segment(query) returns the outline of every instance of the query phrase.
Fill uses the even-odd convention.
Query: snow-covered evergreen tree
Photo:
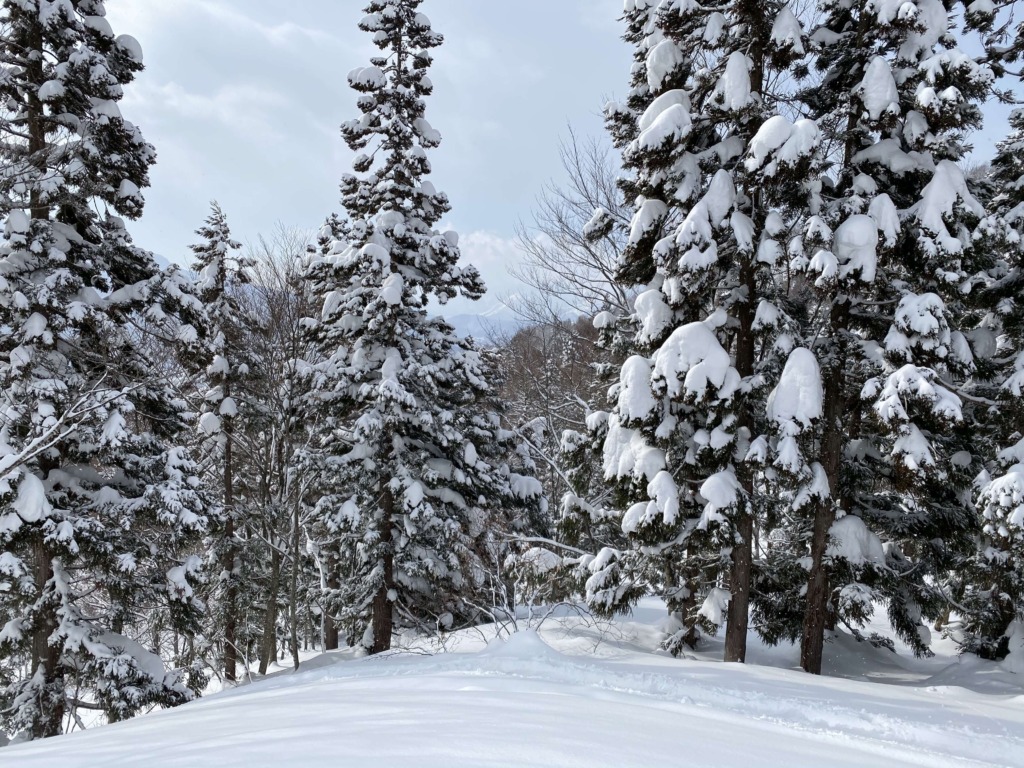
[[[431,169],[426,152],[440,143],[440,134],[425,120],[425,100],[433,88],[426,72],[442,39],[419,9],[423,0],[372,0],[360,25],[383,53],[349,75],[362,117],[342,124],[343,137],[358,155],[341,185],[347,236],[311,263],[309,276],[323,301],[321,315],[310,324],[328,360],[316,368],[312,407],[323,413],[316,446],[331,470],[330,485],[316,506],[316,515],[350,557],[346,578],[339,585],[356,641],[373,654],[390,648],[394,622],[448,628],[461,619],[479,614],[489,542],[521,508],[539,503],[537,480],[511,470],[512,440],[488,405],[490,372],[482,355],[468,342],[458,339],[449,323],[426,312],[429,301],[444,304],[458,295],[478,299],[485,289],[475,268],[461,266],[457,234],[436,229],[451,205],[425,177]]]
[[[560,447],[572,490],[563,496],[558,525],[558,538],[572,546],[585,546],[603,554],[597,570],[603,573],[586,596],[592,608],[605,613],[629,607],[645,594],[640,575],[624,577],[619,557],[629,546],[618,522],[621,511],[614,477],[606,477],[603,468],[603,446],[608,426],[608,415],[597,402],[595,411],[588,414],[584,431],[568,430],[561,436]],[[623,173],[617,181],[624,202],[623,213],[630,216],[647,198],[666,199],[668,194],[658,179],[658,170],[671,166],[672,157],[664,158],[657,168],[649,157],[646,164],[631,161],[626,152],[638,136],[638,119],[665,85],[658,83],[656,91],[648,80],[647,57],[663,37],[656,23],[656,4],[631,0],[625,3],[622,20],[627,28],[622,38],[634,48],[629,91],[624,102],[608,102],[604,109],[605,123],[614,148],[622,155]],[[618,259],[615,277],[625,295],[633,293],[653,275],[652,246],[668,225],[669,210],[652,210],[644,231],[631,222],[627,232],[613,233],[613,229],[622,225],[603,206],[597,208],[580,233],[590,243],[611,237],[627,242]],[[635,351],[635,329],[629,318],[607,311],[599,313],[593,322],[601,335],[601,343],[612,359],[623,360]],[[599,379],[611,384],[619,371],[613,363],[596,370]],[[593,555],[583,558],[577,580],[589,581]],[[673,80],[685,81],[684,71],[674,73]],[[611,592],[604,587],[615,584]]]
[[[207,323],[203,353],[196,361],[206,366],[204,381],[208,386],[203,398],[198,427],[203,449],[202,465],[205,472],[214,478],[213,484],[221,503],[218,530],[209,553],[218,563],[217,598],[212,606],[218,620],[211,635],[222,645],[223,673],[226,680],[235,681],[238,649],[246,644],[238,639],[240,583],[248,566],[241,548],[244,537],[245,480],[237,473],[236,425],[251,409],[245,385],[252,365],[259,366],[255,351],[246,344],[245,334],[255,319],[245,316],[239,301],[238,289],[248,282],[251,260],[232,237],[225,214],[217,203],[213,203],[211,214],[197,233],[203,241],[192,246],[194,257],[192,269],[198,275],[197,294],[206,311]]]
[[[122,219],[140,216],[154,150],[118,109],[123,89],[143,67],[140,47],[133,38],[113,34],[101,0],[4,0],[0,5],[0,170],[0,216],[5,224],[0,250],[0,584],[0,648],[5,684],[0,696],[6,729],[36,738],[60,734],[70,709],[82,703],[103,709],[109,719],[122,719],[151,704],[174,705],[192,696],[181,673],[166,671],[160,658],[131,635],[139,612],[167,610],[179,630],[194,630],[195,602],[191,576],[200,563],[186,547],[189,537],[204,527],[196,467],[175,439],[187,426],[182,409],[142,328],[178,333],[184,342],[195,341],[196,330],[175,320],[180,311],[196,312],[175,273],[162,277],[151,255],[133,246]]]
[[[989,657],[1015,652],[1024,654],[1024,648],[1003,646],[1015,634],[1014,622],[1024,618],[1024,416],[1024,304],[1020,300],[1024,284],[1024,112],[1017,110],[1010,117],[1010,135],[1000,144],[986,181],[994,194],[989,202],[991,217],[986,223],[987,246],[996,258],[986,264],[976,302],[976,326],[967,333],[978,367],[974,379],[988,383],[988,389],[978,392],[993,404],[985,411],[978,410],[971,439],[980,449],[989,448],[985,470],[977,477],[978,505],[982,528],[979,545],[968,567],[952,580],[968,648]]]
[[[943,595],[927,577],[953,566],[974,531],[969,485],[977,460],[965,430],[964,383],[976,366],[970,342],[956,324],[964,316],[976,245],[972,233],[984,211],[969,189],[961,166],[966,132],[980,124],[979,100],[990,91],[992,73],[957,48],[954,4],[936,0],[849,2],[828,0],[820,4],[821,24],[810,37],[824,79],[802,97],[823,135],[820,182],[813,185],[803,220],[803,236],[790,244],[790,302],[816,311],[789,315],[804,327],[796,345],[812,352],[817,366],[800,361],[794,371],[823,406],[791,408],[809,419],[778,418],[776,460],[790,504],[787,542],[796,561],[808,556],[804,543],[809,536],[810,564],[806,583],[791,585],[791,600],[802,601],[803,611],[781,610],[782,621],[802,614],[802,666],[820,673],[824,630],[838,619],[862,621],[876,601],[885,602],[893,628],[918,652],[926,652],[928,639],[921,615],[938,611]],[[759,138],[767,158],[786,152],[776,136],[769,132]]]
[[[758,421],[766,392],[762,360],[770,360],[779,311],[772,303],[774,273],[783,253],[787,222],[775,209],[814,151],[817,135],[814,124],[797,123],[782,139],[787,151],[772,163],[746,162],[752,138],[773,115],[779,94],[770,86],[803,55],[805,42],[799,22],[785,4],[730,3],[713,7],[667,2],[635,5],[626,13],[639,61],[628,106],[607,109],[613,136],[623,147],[624,167],[630,174],[623,191],[636,197],[636,211],[621,274],[648,278],[634,305],[632,355],[623,366],[616,389],[617,407],[603,424],[606,477],[622,483],[631,551],[617,555],[606,552],[592,565],[591,598],[617,608],[640,592],[623,588],[626,579],[656,584],[681,622],[680,632],[668,643],[677,650],[680,639],[693,642],[694,621],[717,626],[729,611],[725,658],[742,661],[745,652],[755,510],[754,483],[764,453]]]

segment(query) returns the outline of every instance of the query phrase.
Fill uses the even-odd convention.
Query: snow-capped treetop
[[[6,0],[3,5],[9,20],[9,37],[13,53],[2,65],[10,73],[29,65],[24,53],[34,49],[33,37],[38,35],[49,54],[41,63],[41,71],[34,68],[31,86],[19,77],[0,78],[0,93],[20,104],[27,98],[39,99],[47,115],[61,117],[39,121],[38,128],[61,145],[63,151],[51,154],[45,167],[31,158],[26,149],[11,158],[11,167],[0,182],[4,201],[0,208],[5,212],[18,208],[29,210],[30,202],[53,207],[73,203],[63,191],[73,183],[83,199],[99,199],[122,217],[137,218],[145,205],[140,190],[148,186],[148,172],[156,154],[135,126],[123,118],[117,106],[123,95],[123,86],[130,83],[142,68],[140,48],[132,38],[113,36],[105,19],[104,3],[97,0],[76,3],[39,0],[18,1]],[[86,210],[74,210],[83,226],[94,217]]]
[[[369,4],[359,28],[372,33],[374,44],[386,54],[371,59],[372,68],[354,70],[349,77],[351,87],[361,94],[357,104],[363,116],[343,123],[341,132],[350,148],[360,153],[352,167],[366,176],[347,175],[342,178],[342,197],[352,229],[350,246],[331,257],[348,268],[358,262],[366,267],[377,286],[377,299],[384,304],[424,307],[432,296],[442,304],[458,295],[478,299],[484,289],[476,268],[461,265],[456,233],[437,233],[433,228],[450,209],[448,198],[425,179],[431,168],[425,151],[440,144],[440,134],[426,121],[424,98],[434,91],[426,72],[432,61],[429,51],[443,43],[443,37],[431,29],[428,18],[417,11],[423,0],[380,0]]]
[[[195,258],[192,268],[198,275],[196,290],[204,309],[204,338],[195,345],[201,348],[193,361],[203,366],[210,387],[205,396],[199,423],[200,433],[218,444],[223,439],[225,424],[238,415],[240,393],[234,386],[259,363],[242,355],[246,345],[238,344],[238,335],[250,326],[254,319],[245,317],[239,303],[238,288],[250,281],[248,272],[254,264],[252,258],[242,250],[242,245],[232,238],[227,219],[219,204],[212,202],[210,215],[196,233],[203,241],[190,246]]]
[[[195,257],[192,268],[198,275],[197,287],[203,299],[208,303],[215,293],[218,297],[230,288],[233,281],[248,282],[247,270],[252,267],[252,259],[242,252],[242,244],[232,238],[226,217],[216,200],[211,205],[211,213],[203,225],[195,232],[203,241],[192,245],[191,249]]]

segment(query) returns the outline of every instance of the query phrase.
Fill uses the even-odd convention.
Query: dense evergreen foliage
[[[444,315],[452,299],[481,299],[485,284],[444,223],[452,205],[429,179],[441,135],[425,118],[434,53],[444,42],[415,0],[368,0],[359,24],[379,52],[348,75],[357,113],[340,128],[354,161],[341,182],[341,206],[313,239],[286,231],[243,248],[215,203],[185,268],[163,268],[129,236],[126,221],[141,217],[155,152],[118,106],[143,66],[140,44],[111,30],[102,0],[0,0],[0,722],[23,739],[52,736],[81,724],[84,711],[112,721],[193,699],[212,677],[230,685],[308,650],[390,651],[397,638],[438,637],[485,622],[513,626],[520,606],[563,602],[607,619],[655,595],[667,608],[661,646],[676,655],[725,628],[724,659],[744,662],[751,631],[770,644],[799,642],[803,669],[820,674],[829,632],[861,633],[871,616],[883,615],[912,652],[927,656],[936,630],[988,660],[1024,652],[1024,112],[1015,112],[990,166],[969,165],[985,105],[1008,98],[1011,68],[1024,51],[1006,13],[984,0],[822,0],[809,4],[731,0],[711,6],[685,0],[625,0],[622,24],[634,57],[625,98],[604,108],[610,149],[573,142],[562,149],[570,187],[547,189],[532,227],[521,227],[526,328],[484,344],[460,336]]]
[[[359,94],[360,117],[343,124],[342,133],[351,149],[360,152],[353,164],[357,174],[342,178],[342,201],[347,214],[345,235],[311,262],[308,275],[323,308],[311,328],[325,359],[316,369],[309,407],[324,413],[313,436],[329,490],[317,500],[315,513],[346,573],[338,585],[352,639],[374,654],[391,648],[394,622],[446,629],[478,618],[502,566],[503,538],[523,523],[527,506],[538,503],[539,482],[516,471],[508,457],[516,455],[514,440],[494,410],[489,361],[468,341],[459,339],[444,319],[427,314],[428,301],[444,303],[457,296],[479,299],[485,289],[475,268],[461,266],[457,233],[435,229],[450,207],[447,197],[426,180],[431,168],[426,152],[440,144],[440,135],[425,119],[425,99],[434,88],[425,74],[443,37],[433,31],[417,0],[383,0],[369,4],[360,26],[383,53],[349,75],[349,83]]]
[[[137,42],[113,35],[99,0],[62,3],[12,1],[3,3],[2,82],[0,206],[6,223],[0,253],[0,525],[2,588],[3,714],[9,728],[39,737],[61,733],[71,697],[87,697],[112,720],[128,717],[148,705],[181,703],[193,694],[179,672],[166,672],[159,658],[123,633],[136,611],[146,610],[182,631],[195,632],[200,616],[191,578],[201,564],[192,545],[208,522],[196,466],[178,440],[189,424],[153,335],[194,343],[197,329],[186,321],[201,310],[181,289],[179,273],[161,274],[151,255],[133,245],[123,219],[140,216],[154,150],[118,111],[123,88],[143,67]]]

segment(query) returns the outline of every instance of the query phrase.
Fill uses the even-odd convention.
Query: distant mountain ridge
[[[489,307],[479,312],[472,313],[442,314],[454,328],[458,336],[463,338],[472,337],[478,341],[490,344],[498,342],[505,338],[510,337],[530,323],[520,317],[503,301],[494,301]],[[167,268],[174,262],[161,254],[153,253],[155,260],[162,269]],[[510,301],[518,297],[512,296]]]
[[[528,323],[520,317],[504,303],[497,302],[488,308],[478,313],[462,313],[444,316],[460,337],[472,337],[479,341],[492,343],[513,335]]]

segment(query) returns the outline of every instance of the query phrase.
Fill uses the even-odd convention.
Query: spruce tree
[[[896,633],[919,653],[927,652],[928,634],[921,617],[938,612],[944,597],[929,577],[957,564],[974,530],[968,489],[979,458],[970,445],[964,386],[976,363],[966,336],[956,326],[963,315],[978,246],[971,233],[985,212],[968,187],[961,167],[966,133],[980,123],[979,101],[990,91],[992,73],[957,49],[954,5],[934,1],[858,4],[828,0],[820,4],[822,24],[810,34],[823,79],[801,99],[823,134],[820,181],[811,186],[801,238],[791,243],[792,305],[817,308],[814,313],[790,313],[802,329],[797,343],[813,352],[817,366],[802,365],[823,404],[819,414],[794,428],[785,417],[775,420],[780,437],[776,460],[790,501],[788,539],[796,560],[807,557],[803,542],[809,537],[810,563],[806,584],[791,586],[791,607],[781,615],[793,617],[792,600],[802,601],[801,664],[809,672],[821,673],[824,630],[839,620],[858,622],[869,617],[874,602],[883,602]],[[784,150],[775,135],[760,137],[767,157]],[[785,454],[782,448],[803,444],[804,451]]]
[[[196,290],[206,312],[205,341],[201,355],[194,359],[206,366],[204,380],[208,387],[203,397],[198,428],[203,450],[202,463],[204,471],[215,478],[212,484],[221,503],[216,540],[211,545],[211,554],[218,560],[217,627],[212,636],[223,642],[221,655],[224,679],[235,681],[239,647],[245,647],[239,637],[239,588],[247,565],[241,545],[244,540],[245,483],[236,470],[236,433],[239,420],[244,420],[251,408],[246,385],[252,367],[259,364],[244,337],[254,318],[246,317],[239,300],[239,291],[249,280],[250,257],[241,252],[242,245],[233,239],[225,215],[216,201],[205,224],[196,232],[203,240],[191,248],[194,255],[193,270],[198,276]]]
[[[767,165],[745,163],[751,138],[772,115],[778,95],[768,87],[779,73],[788,71],[804,52],[803,33],[795,16],[782,4],[731,3],[714,8],[662,3],[635,8],[627,17],[646,79],[640,80],[636,71],[628,108],[608,109],[613,136],[623,147],[624,168],[631,174],[623,189],[636,197],[636,213],[621,271],[623,277],[651,275],[634,302],[632,355],[623,367],[604,445],[607,477],[618,480],[628,509],[622,521],[632,543],[631,552],[614,559],[605,554],[590,587],[601,596],[614,584],[617,596],[634,600],[639,590],[623,591],[623,565],[635,573],[629,579],[656,584],[683,625],[668,645],[677,651],[680,639],[693,643],[695,621],[712,626],[723,623],[727,611],[726,659],[741,662],[745,657],[755,511],[755,483],[763,453],[757,440],[778,313],[772,304],[774,274],[783,253],[787,222],[776,210],[813,152],[815,133],[802,123],[792,130],[785,160]]]
[[[314,444],[331,470],[330,483],[314,514],[345,551],[349,573],[338,581],[354,640],[372,654],[390,649],[395,622],[446,629],[478,614],[489,549],[508,515],[538,501],[539,483],[509,467],[512,438],[488,406],[490,370],[472,343],[459,339],[445,319],[428,314],[429,301],[443,305],[458,295],[477,300],[485,289],[475,268],[461,266],[457,234],[437,231],[437,223],[450,210],[449,200],[425,178],[431,169],[426,152],[440,144],[440,134],[425,120],[425,99],[434,89],[426,72],[442,39],[419,9],[423,0],[373,0],[359,26],[382,52],[347,78],[359,95],[360,117],[341,126],[349,148],[359,153],[340,187],[347,216],[345,237],[312,261],[308,274],[322,300],[322,313],[310,323],[327,361],[315,369],[315,388],[311,404],[321,415]]]
[[[1014,623],[1024,616],[1024,429],[1024,305],[1018,300],[1024,287],[1024,144],[1024,112],[1016,109],[1010,117],[1010,134],[999,145],[982,193],[990,191],[990,217],[986,222],[984,243],[994,256],[980,274],[982,286],[975,301],[975,327],[968,332],[978,369],[974,378],[985,386],[979,393],[992,406],[977,413],[973,441],[987,451],[984,470],[976,480],[981,530],[978,545],[967,567],[951,580],[964,627],[966,648],[989,658],[1009,652],[1024,653],[1019,636],[1013,647],[1009,647],[1010,636],[1015,634]]]
[[[5,227],[0,249],[0,558],[0,612],[6,619],[0,638],[5,684],[0,694],[6,729],[37,738],[60,734],[73,698],[104,710],[109,720],[121,719],[153,704],[173,705],[192,697],[181,674],[166,671],[161,660],[132,637],[134,621],[143,611],[166,611],[179,631],[195,629],[194,575],[199,563],[191,552],[190,537],[205,526],[194,463],[175,441],[185,427],[184,406],[171,387],[149,331],[188,343],[197,340],[195,327],[178,319],[199,311],[181,290],[180,275],[161,276],[152,256],[133,245],[123,219],[139,217],[155,151],[118,111],[123,88],[142,70],[141,48],[132,37],[114,37],[100,0],[3,0],[2,5],[0,134],[0,211]]]
[[[649,499],[647,487],[659,473],[671,482],[661,447],[654,447],[656,422],[659,415],[651,389],[652,353],[658,339],[672,330],[672,313],[659,298],[657,287],[648,285],[656,278],[654,247],[681,217],[673,196],[685,157],[683,123],[690,121],[688,97],[684,89],[692,70],[692,59],[684,54],[680,40],[666,37],[660,17],[660,3],[630,2],[625,6],[626,41],[635,48],[629,93],[624,103],[608,103],[604,116],[613,142],[622,154],[624,175],[619,186],[634,210],[624,250],[619,259],[617,278],[630,293],[642,292],[665,312],[654,339],[645,339],[636,316],[621,318],[604,312],[594,320],[612,351],[624,361],[608,394],[612,412],[596,412],[587,420],[592,442],[603,465],[604,480],[612,485],[611,507],[624,536],[620,546],[606,546],[586,563],[590,573],[586,583],[586,599],[593,610],[608,616],[629,608],[650,591],[663,595],[681,630],[668,639],[669,646],[678,651],[683,641],[693,644],[697,635],[690,621],[697,590],[693,575],[680,572],[687,544],[660,550],[648,557],[644,551],[645,539],[671,539],[688,525],[688,515],[669,510],[667,524],[657,506],[653,515],[643,514]],[[590,239],[602,236],[613,223],[599,210],[584,232]],[[676,127],[666,123],[660,137],[649,129],[662,112],[681,117]],[[640,463],[631,448],[635,446],[656,459],[650,466]],[[578,439],[570,450],[590,452]],[[641,516],[628,514],[634,507]]]

